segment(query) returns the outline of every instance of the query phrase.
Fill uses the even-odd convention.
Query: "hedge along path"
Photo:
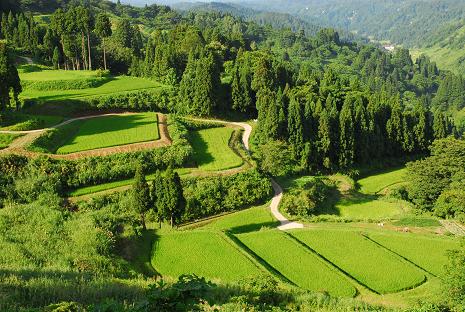
[[[17,139],[7,148],[0,151],[0,155],[14,153],[30,157],[38,157],[42,155],[46,155],[53,159],[74,160],[87,157],[107,156],[112,154],[133,152],[161,147],[170,145],[172,143],[167,129],[166,115],[161,114],[157,114],[160,139],[155,141],[135,143],[126,145],[83,151],[64,155],[50,154],[46,154],[29,151],[25,148],[43,133],[50,129],[44,129],[25,131],[0,131],[0,133],[4,133],[9,134],[14,133],[26,135]],[[67,120],[51,128],[59,128],[76,121],[110,116],[133,115],[137,113],[110,113],[108,114],[102,114],[79,117]]]

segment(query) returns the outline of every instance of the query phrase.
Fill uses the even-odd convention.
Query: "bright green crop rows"
[[[436,275],[441,275],[445,273],[445,266],[448,262],[447,251],[460,248],[460,242],[452,239],[429,237],[408,233],[402,234],[394,234],[390,233],[389,235],[378,233],[380,234],[369,234],[370,238],[389,249],[401,255],[412,262],[430,272]]]
[[[30,89],[25,90],[21,95],[22,98],[27,98],[47,101],[52,100],[78,99],[87,97],[91,97],[121,93],[132,91],[162,87],[161,83],[154,82],[146,79],[135,77],[119,76],[121,77],[116,77],[112,80],[98,87],[78,90],[66,90],[44,91],[38,91]]]
[[[357,194],[341,199],[335,206],[338,211],[340,216],[348,218],[363,219],[379,219],[392,217],[400,215],[405,207],[407,209],[407,204],[403,201],[378,198],[371,198],[370,195]]]
[[[214,128],[197,131],[193,131],[190,135],[190,140],[195,152],[194,159],[201,170],[210,171],[216,171],[229,169],[239,167],[243,164],[243,160],[236,154],[233,151],[229,146],[229,141],[233,132],[233,128],[221,127],[219,128]]]
[[[58,154],[65,154],[82,151],[107,147],[123,145],[140,142],[151,141],[159,139],[157,117],[155,113],[141,113],[137,114],[99,117],[82,121],[74,121],[81,123],[80,128],[76,135],[69,140],[68,143],[56,150]]]
[[[406,173],[406,169],[404,167],[403,169],[399,169],[379,174],[372,175],[368,177],[358,180],[357,182],[360,186],[361,192],[367,194],[373,194],[377,193],[390,186],[395,184],[404,182],[405,181],[404,177]]]
[[[357,232],[351,231],[324,230],[293,231],[294,236],[356,279],[363,284],[379,293],[387,293],[394,292],[413,287],[423,282],[425,277],[419,269],[412,265],[402,261],[400,258],[394,255],[383,248],[370,241]]]
[[[308,290],[319,291],[326,291],[333,295],[338,296],[351,297],[355,295],[356,291],[349,281],[330,267],[314,254],[308,251],[302,246],[291,238],[284,236],[287,235],[275,230],[263,231],[237,235],[237,236],[244,244],[275,269],[288,279],[297,285]]]
[[[224,235],[211,232],[195,231],[190,232],[180,232],[162,235],[156,239],[153,251],[152,265],[160,274],[168,276],[175,277],[185,274],[194,274],[205,277],[209,279],[218,279],[226,282],[237,281],[250,276],[264,274],[256,265],[233,246]]]

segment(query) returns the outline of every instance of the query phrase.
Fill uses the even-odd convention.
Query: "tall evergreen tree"
[[[144,230],[146,230],[146,226],[145,215],[149,210],[151,206],[151,202],[150,191],[149,184],[148,186],[141,164],[136,168],[135,180],[133,184],[132,191],[133,206],[136,212],[140,215],[140,220]]]
[[[110,20],[107,14],[103,13],[100,13],[97,17],[96,21],[95,30],[96,33],[100,38],[102,42],[102,46],[104,59],[104,69],[107,70],[106,48],[106,46],[105,42],[106,38],[110,37],[112,33],[111,24]]]

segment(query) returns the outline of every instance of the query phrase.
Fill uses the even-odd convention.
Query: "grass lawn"
[[[65,154],[82,151],[115,146],[123,145],[140,142],[151,141],[159,139],[157,116],[155,113],[142,113],[138,114],[100,117],[81,121],[74,121],[81,123],[78,131],[66,144],[57,150],[57,154]]]
[[[403,261],[398,257],[367,239],[360,234],[354,231],[342,230],[313,230],[306,230],[296,231],[291,234],[337,266],[349,274],[362,284],[379,293],[390,293],[414,287],[422,283],[425,279],[424,274],[416,267]]]
[[[280,224],[278,223],[271,214],[268,204],[260,207],[255,207],[237,212],[206,222],[204,226],[200,227],[204,230],[217,230],[221,231],[228,230],[235,233],[240,233],[256,231],[264,227],[274,227]]]
[[[156,271],[165,276],[177,277],[183,274],[195,274],[210,279],[218,279],[224,282],[230,282],[237,281],[250,276],[263,274],[263,271],[242,253],[224,234],[202,231],[191,231],[189,232],[177,232],[169,234],[163,234],[156,238],[153,251],[152,264]]]
[[[436,275],[442,275],[446,272],[444,266],[448,263],[447,250],[461,249],[459,240],[450,238],[439,238],[409,233],[380,233],[368,235],[371,239],[391,250],[401,255],[415,264]]]
[[[203,129],[205,130],[194,131],[190,133],[190,141],[194,149],[194,159],[200,169],[206,171],[216,171],[229,169],[239,167],[243,164],[243,159],[232,151],[228,144],[234,129],[226,127],[218,127],[220,128]]]
[[[355,295],[356,291],[349,281],[330,267],[316,255],[308,251],[291,238],[288,237],[283,233],[276,230],[270,230],[237,235],[241,242],[256,253],[262,259],[288,279],[302,288],[314,291],[327,291],[332,295],[336,296],[351,297]]]
[[[400,183],[405,182],[404,177],[406,173],[406,168],[401,168],[403,169],[398,169],[378,174],[372,175],[368,177],[361,179],[357,181],[360,187],[360,191],[365,194],[375,194],[380,192],[386,188],[392,185]]]
[[[17,138],[21,136],[22,135],[16,134],[0,134],[0,149],[2,149],[6,148]]]
[[[30,89],[25,90],[21,95],[22,98],[36,99],[43,102],[57,100],[76,99],[121,93],[138,90],[158,88],[164,87],[162,84],[149,80],[137,77],[119,76],[104,84],[98,87],[78,90],[64,90],[42,91],[38,91]],[[38,73],[29,73],[33,75]]]

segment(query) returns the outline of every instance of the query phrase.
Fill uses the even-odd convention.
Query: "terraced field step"
[[[411,264],[394,254],[367,239],[358,232],[351,230],[334,230],[312,229],[313,230],[292,231],[292,235],[300,241],[355,279],[361,284],[373,291],[380,294],[391,293],[413,288],[425,282],[427,278],[420,269]]]
[[[287,279],[296,285],[305,289],[313,291],[326,291],[335,296],[352,297],[356,295],[356,291],[355,287],[351,285],[350,281],[331,267],[315,254],[308,251],[290,238],[284,233],[277,230],[265,230],[262,231],[236,235],[236,237],[259,257],[265,261],[272,267],[283,275]]]
[[[230,282],[237,281],[250,276],[260,275],[266,273],[263,269],[248,257],[241,252],[236,245],[221,233],[206,231],[187,231],[185,232],[177,232],[161,235],[156,238],[153,251],[152,264],[156,271],[164,276],[177,277],[183,274],[195,274],[213,280],[220,280],[224,282]]]

